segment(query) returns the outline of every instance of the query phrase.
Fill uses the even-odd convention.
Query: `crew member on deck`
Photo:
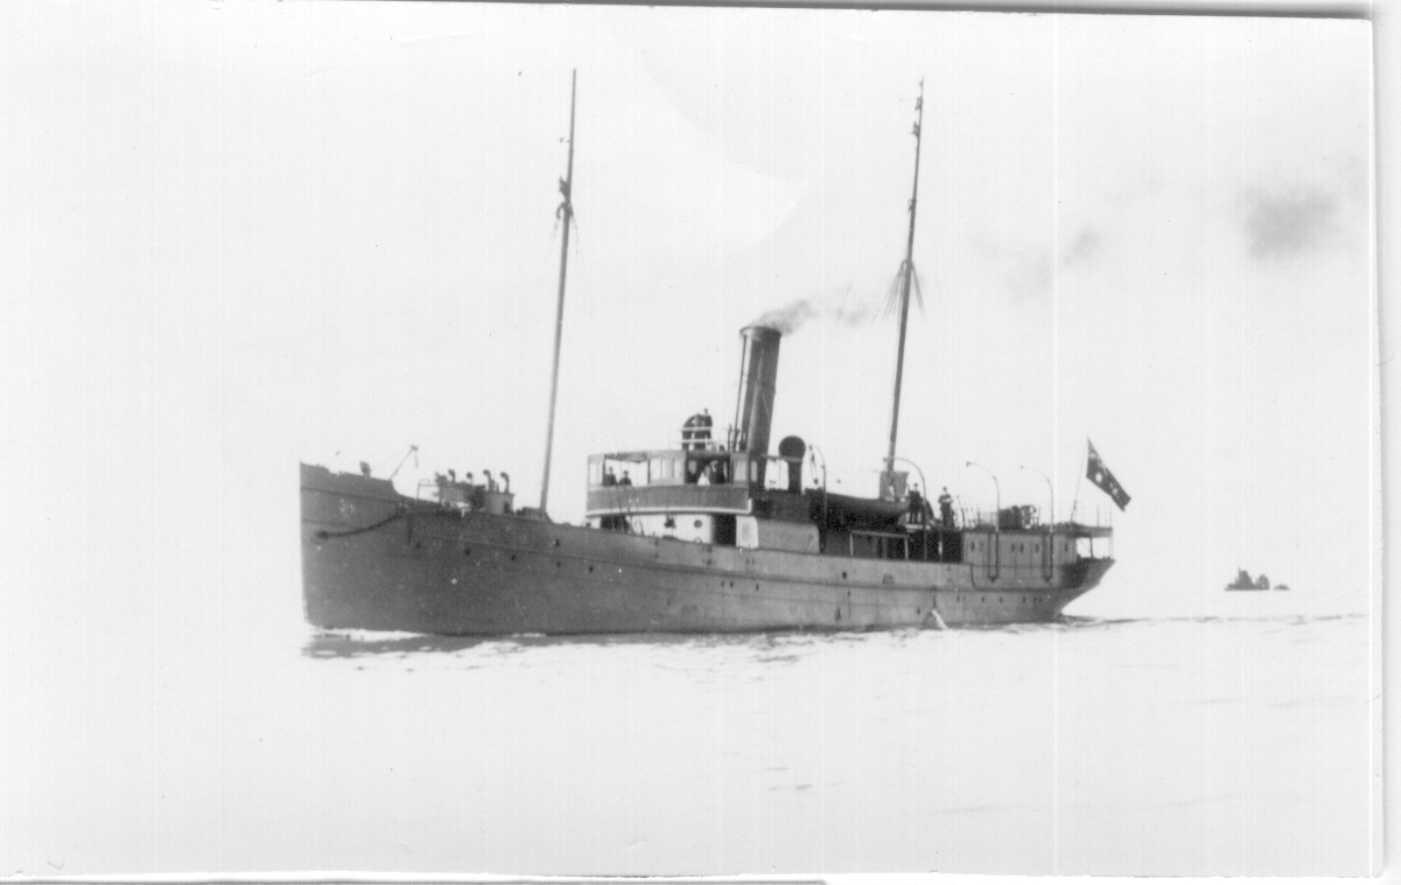
[[[941,525],[945,528],[953,528],[954,522],[953,505],[952,498],[948,492],[947,487],[943,487],[941,494],[938,499]]]
[[[617,478],[612,467],[608,465],[605,469],[602,479],[602,486],[613,486],[617,485]]]
[[[631,486],[632,482],[629,471],[625,469],[621,478],[617,483],[621,486]]]
[[[463,477],[463,482],[466,488],[464,497],[463,510],[466,512],[471,512],[479,508],[482,502],[479,493],[478,488],[475,484],[474,479],[474,474],[471,472],[464,472]]]
[[[908,513],[910,522],[923,523],[925,514],[925,500],[920,491],[918,484],[914,484],[908,496]]]

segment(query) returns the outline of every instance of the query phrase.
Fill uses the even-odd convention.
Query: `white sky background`
[[[393,4],[168,4],[14,12],[0,36],[7,169],[0,206],[7,461],[42,516],[10,534],[29,553],[20,580],[48,590],[40,609],[69,612],[99,583],[114,615],[187,593],[190,576],[218,572],[220,606],[296,583],[296,461],[392,468],[411,441],[422,447],[421,469],[508,469],[524,504],[538,497],[558,253],[556,180],[563,172],[569,69],[580,69],[576,211],[551,508],[556,518],[580,519],[587,452],[670,444],[683,417],[705,404],[724,425],[732,415],[739,326],[798,297],[855,310],[881,305],[903,252],[916,84],[926,78],[926,133],[916,254],[927,310],[913,309],[900,451],[971,505],[991,506],[990,481],[962,464],[971,457],[999,473],[1004,501],[1046,502],[1045,483],[1018,464],[1055,473],[1059,515],[1067,516],[1089,435],[1135,500],[1116,520],[1118,566],[1084,611],[1193,611],[1242,565],[1307,590],[1307,604],[1354,612],[1367,606],[1370,407],[1370,26],[1361,22]],[[783,341],[774,439],[795,432],[823,448],[840,489],[872,494],[888,428],[894,319],[852,328],[826,317]],[[1086,484],[1080,490],[1082,518],[1110,505]]]

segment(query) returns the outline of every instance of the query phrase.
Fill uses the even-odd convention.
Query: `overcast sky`
[[[588,452],[669,445],[685,416],[705,405],[726,425],[733,409],[739,327],[772,308],[809,298],[819,315],[783,342],[774,439],[793,432],[822,447],[838,489],[873,494],[889,421],[895,321],[878,316],[903,254],[917,84],[925,80],[925,138],[916,255],[925,307],[912,310],[900,452],[971,506],[992,504],[992,483],[964,461],[985,463],[1000,477],[1003,502],[1046,503],[1046,484],[1019,464],[1054,475],[1058,516],[1093,517],[1108,501],[1078,480],[1088,435],[1135,500],[1115,521],[1119,564],[1095,599],[1108,610],[1176,611],[1217,590],[1240,565],[1290,582],[1343,611],[1366,607],[1371,439],[1370,29],[1365,22],[424,4],[167,4],[112,10],[50,8],[0,32],[6,166],[0,265],[9,304],[2,322],[7,461],[22,466],[19,494],[49,514],[10,533],[31,551],[30,580],[73,590],[100,575],[118,612],[154,587],[174,595],[183,576],[217,568],[225,594],[296,592],[298,460],[391,471],[411,442],[422,448],[399,485],[441,468],[509,470],[524,504],[539,494],[559,240],[556,182],[564,168],[570,69],[579,69],[576,204],[551,512],[580,520]],[[77,552],[45,528],[56,519],[85,540]]]

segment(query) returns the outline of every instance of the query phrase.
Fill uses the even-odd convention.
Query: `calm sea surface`
[[[7,870],[45,874],[125,871],[314,869],[560,873],[898,871],[1207,874],[1344,874],[1365,872],[1372,829],[1370,806],[1369,620],[1362,615],[1070,620],[1054,625],[938,632],[667,638],[453,640],[312,633],[265,635],[245,652],[220,641],[193,670],[157,661],[150,705],[129,713],[130,685],[91,690],[83,714],[59,711],[18,740],[39,764],[11,777]],[[101,649],[87,649],[93,671],[102,670]]]

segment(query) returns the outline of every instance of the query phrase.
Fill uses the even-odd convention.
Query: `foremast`
[[[897,446],[910,295],[914,281],[913,246],[916,226],[922,129],[924,83],[921,78],[919,94],[915,104],[916,120],[911,131],[916,141],[912,190],[908,205],[909,221],[905,256],[900,269],[900,307],[897,355],[892,402],[890,433],[881,490],[881,497],[896,497],[893,483]]]
[[[559,271],[556,322],[554,338],[552,370],[547,427],[539,510],[542,516],[548,516],[547,507],[550,479],[561,345],[564,303],[566,287],[568,250],[573,217],[572,198],[572,181],[574,162],[575,111],[577,80],[577,68],[571,72],[571,93],[567,167],[565,177],[558,182],[562,200],[555,214],[561,222],[563,228]]]

